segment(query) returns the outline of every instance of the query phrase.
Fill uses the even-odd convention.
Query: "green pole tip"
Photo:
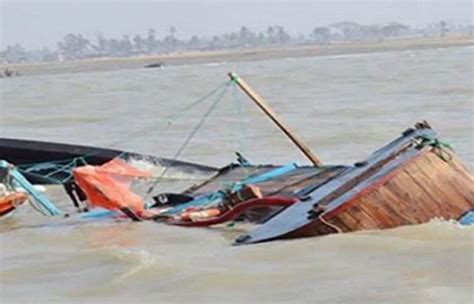
[[[236,81],[240,80],[239,79],[239,76],[234,72],[229,72],[228,74],[231,79],[231,80]]]

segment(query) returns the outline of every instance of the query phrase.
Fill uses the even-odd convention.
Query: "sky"
[[[469,0],[317,0],[310,1],[270,0],[213,0],[177,0],[171,1],[135,0],[48,0],[0,0],[0,15],[1,19],[0,48],[4,48],[10,44],[19,43],[29,49],[38,49],[45,46],[54,48],[57,42],[68,33],[82,34],[93,39],[99,31],[107,37],[121,38],[123,34],[132,35],[139,32],[144,36],[149,28],[155,28],[159,37],[166,35],[171,25],[177,28],[177,37],[188,38],[194,34],[201,36],[210,36],[238,30],[243,24],[253,31],[263,31],[270,25],[281,25],[291,34],[309,34],[315,26],[321,26],[340,21],[354,21],[363,24],[380,24],[397,21],[416,27],[420,27],[443,20],[456,24],[468,24],[473,22],[473,2]]]

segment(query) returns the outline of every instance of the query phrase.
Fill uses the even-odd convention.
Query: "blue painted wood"
[[[81,218],[86,219],[96,219],[109,218],[113,218],[116,216],[120,215],[121,214],[115,211],[106,210],[101,208],[97,208],[86,213],[81,214]]]
[[[0,168],[4,168],[9,170],[10,177],[12,177],[16,187],[20,187],[26,190],[28,194],[32,196],[44,209],[47,212],[51,215],[58,215],[62,214],[61,210],[54,205],[44,194],[36,190],[22,174],[13,166],[4,160],[0,160]]]
[[[295,169],[298,168],[298,164],[294,163],[291,163],[286,165],[267,172],[256,176],[252,176],[245,179],[240,182],[240,184],[254,184],[264,182],[283,175],[287,174],[291,172]]]
[[[473,209],[462,217],[459,221],[460,224],[465,225],[470,225],[474,224],[474,209]]]

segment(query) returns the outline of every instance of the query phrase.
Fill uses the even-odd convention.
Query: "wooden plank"
[[[374,191],[368,196],[361,199],[361,203],[364,207],[367,213],[371,214],[379,220],[379,228],[389,228],[409,224],[410,222],[408,221],[396,211],[394,207],[401,204],[399,197],[393,198],[386,196],[384,196],[380,190],[381,187]]]
[[[448,199],[446,199],[450,190],[448,187],[440,188],[439,184],[433,179],[428,177],[428,176],[422,169],[417,170],[412,170],[406,173],[411,177],[412,182],[421,186],[424,193],[430,200],[430,206],[435,206],[438,208],[432,213],[434,218],[436,216],[446,218],[446,214],[451,214],[459,212],[459,210],[453,210],[452,206],[452,202],[456,200],[457,192],[451,194]]]
[[[360,198],[358,204],[363,208],[364,212],[370,215],[377,220],[379,230],[380,229],[389,228],[401,225],[403,225],[403,223],[390,207],[389,203],[384,200],[386,199],[380,196],[377,190],[376,190],[371,193],[369,197],[364,197]],[[370,199],[377,199],[377,204],[370,204]]]
[[[409,209],[411,214],[416,214],[416,219],[418,219],[418,223],[424,222],[429,219],[425,216],[428,214],[436,214],[437,208],[433,208],[430,203],[426,204],[423,199],[419,194],[420,188],[419,186],[411,182],[411,179],[405,178],[404,183],[401,182],[401,178],[409,176],[403,171],[399,180],[391,180],[385,187],[397,195],[399,199],[401,204],[406,204]]]
[[[392,208],[399,214],[397,215],[404,219],[406,224],[416,224],[421,222],[422,220],[414,210],[410,208],[409,203],[399,199],[399,197],[387,187],[384,186],[377,190],[382,194],[382,195],[397,203],[392,203]]]
[[[354,231],[364,229],[375,229],[379,228],[379,222],[374,218],[372,214],[367,213],[358,205],[353,205],[345,212],[335,215],[335,217],[339,217],[343,220],[350,229],[350,231]]]
[[[228,75],[250,98],[279,128],[300,150],[315,166],[322,166],[323,164],[321,160],[303,141],[298,138],[294,132],[289,129],[270,107],[263,98],[256,93],[247,83],[236,74],[231,72]]]
[[[429,191],[436,192],[438,196],[443,198],[443,204],[450,207],[457,206],[456,211],[460,208],[469,208],[474,206],[474,183],[472,179],[463,178],[465,176],[458,175],[456,170],[455,170],[445,162],[432,153],[429,153],[426,158],[426,164],[421,163],[416,165],[420,173],[424,175],[428,183],[432,182],[430,187],[428,187]]]

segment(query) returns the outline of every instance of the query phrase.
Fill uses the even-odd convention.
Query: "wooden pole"
[[[251,100],[255,102],[260,109],[277,125],[280,129],[301,151],[315,166],[322,166],[322,161],[316,154],[311,151],[309,147],[304,144],[278,117],[269,106],[262,97],[257,94],[250,86],[235,73],[229,72],[228,74],[232,81],[233,81],[249,96]]]

